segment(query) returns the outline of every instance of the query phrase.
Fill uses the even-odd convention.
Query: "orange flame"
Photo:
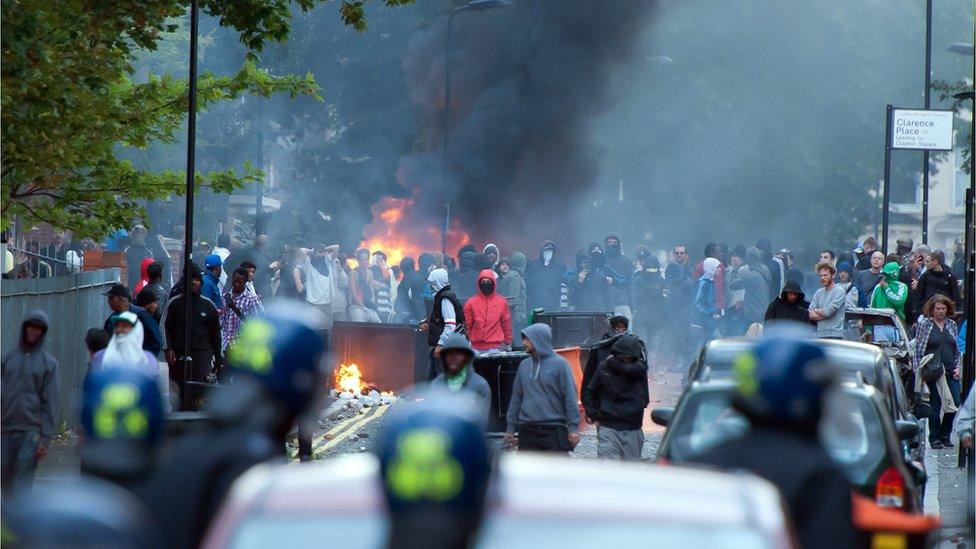
[[[363,381],[362,375],[358,366],[354,363],[349,365],[341,364],[335,374],[335,385],[338,390],[351,392],[355,395],[361,394],[366,385]]]
[[[409,256],[416,260],[420,253],[440,250],[442,246],[441,226],[434,220],[414,220],[411,209],[415,201],[414,198],[406,198],[384,197],[372,207],[373,221],[364,228],[366,237],[359,246],[368,249],[372,252],[383,251],[387,257],[387,264],[391,266],[399,264],[402,258]],[[458,220],[454,220],[448,235],[448,251],[456,250],[470,242],[470,236],[460,228]]]

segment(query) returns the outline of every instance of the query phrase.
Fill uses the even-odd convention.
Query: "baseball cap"
[[[133,326],[135,326],[138,321],[138,317],[136,314],[129,311],[124,311],[124,312],[113,315],[109,318],[109,323],[113,326],[119,322],[122,321],[126,322]]]
[[[205,268],[209,269],[211,268],[218,267],[222,265],[222,261],[219,255],[215,254],[211,254],[205,258]]]
[[[111,297],[130,297],[130,294],[127,288],[123,284],[117,283],[111,286],[103,295]]]

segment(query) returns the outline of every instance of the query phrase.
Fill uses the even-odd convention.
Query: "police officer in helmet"
[[[91,373],[84,382],[81,417],[82,437],[79,453],[81,473],[110,481],[132,492],[140,498],[144,498],[148,479],[154,468],[164,428],[164,405],[157,381],[142,371],[124,366],[111,366]]]
[[[836,378],[822,349],[793,328],[786,327],[771,332],[757,344],[752,355],[743,355],[736,364],[738,391],[732,405],[749,419],[751,427],[745,436],[724,442],[696,457],[694,461],[729,470],[746,469],[778,486],[789,509],[801,547],[851,547],[857,544],[852,519],[851,489],[846,479],[818,440],[818,428],[823,400]]]
[[[227,384],[216,388],[208,398],[207,412],[211,415],[211,423],[205,428],[191,432],[174,441],[174,447],[161,462],[155,478],[152,509],[159,523],[166,547],[195,547],[199,545],[213,517],[234,481],[253,465],[272,459],[285,457],[285,439],[290,430],[306,413],[315,413],[324,386],[325,372],[320,361],[324,345],[324,317],[313,308],[300,303],[288,303],[269,308],[266,315],[247,319],[242,326],[237,340],[227,353]]]
[[[386,430],[380,452],[383,486],[390,515],[389,546],[401,549],[461,549],[471,546],[481,522],[490,471],[490,459],[485,437],[485,420],[482,408],[474,403],[466,403],[443,393],[443,389],[434,389],[423,395],[423,399],[395,417]]]

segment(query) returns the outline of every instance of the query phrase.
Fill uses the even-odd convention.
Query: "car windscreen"
[[[671,424],[670,442],[668,459],[679,462],[685,461],[706,451],[723,441],[744,434],[749,428],[748,420],[731,406],[731,391],[708,391],[710,392],[691,393],[687,396]]]
[[[901,332],[891,317],[880,315],[854,315],[848,314],[845,321],[844,340],[855,341],[885,345],[898,345],[904,343]]]
[[[749,342],[743,342],[731,344],[724,344],[709,348],[703,359],[703,363],[699,371],[698,380],[713,380],[732,379],[734,372],[734,366],[736,359],[748,352],[754,347],[753,343]]]
[[[865,382],[873,386],[877,384],[875,365],[875,353],[856,346],[846,346],[842,347],[838,346],[826,345],[825,350],[829,361],[835,365],[845,374],[854,374],[859,373],[863,374]]]
[[[821,420],[820,437],[824,448],[844,471],[850,482],[863,485],[886,452],[884,435],[880,417],[869,397],[846,391],[832,391],[825,403],[824,414]],[[731,391],[715,391],[689,394],[670,424],[668,459],[674,462],[686,461],[714,447],[724,441],[744,435],[750,427],[746,418],[731,406]]]
[[[233,536],[229,545],[232,549],[265,549],[269,547],[317,547],[321,546],[340,547],[344,549],[377,549],[385,546],[387,535],[387,522],[383,514],[378,512],[369,514],[339,514],[327,515],[312,513],[291,516],[271,515],[255,517],[246,521]]]
[[[823,413],[819,426],[820,438],[827,452],[842,468],[851,483],[857,485],[865,484],[886,453],[886,446],[881,419],[875,406],[868,396],[848,391],[834,391],[825,399]]]
[[[613,520],[602,517],[592,520],[539,518],[503,515],[489,518],[483,527],[476,545],[477,549],[509,549],[513,547],[557,547],[561,549],[590,549],[596,547],[641,547],[670,548],[707,547],[713,549],[755,549],[771,547],[771,543],[758,532],[742,526],[715,526],[699,522],[681,524],[656,522],[652,520],[634,521]]]

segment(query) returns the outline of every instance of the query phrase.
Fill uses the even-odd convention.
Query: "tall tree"
[[[151,171],[139,169],[118,154],[121,147],[145,148],[154,143],[173,143],[183,122],[187,106],[187,81],[170,75],[150,75],[136,80],[132,64],[138,53],[155,50],[165,33],[177,30],[173,21],[185,16],[187,0],[89,2],[84,0],[69,0],[53,3],[42,0],[4,0],[2,7],[2,131],[2,223],[5,229],[16,215],[75,231],[80,236],[100,236],[145,215],[139,201],[164,197],[181,192],[185,175],[175,170]],[[203,109],[244,94],[268,96],[278,93],[317,96],[319,88],[311,76],[274,76],[254,64],[258,54],[268,42],[282,42],[288,37],[293,6],[305,12],[327,0],[202,0],[201,11],[216,18],[221,26],[234,28],[249,53],[240,70],[228,75],[203,74],[198,81],[198,108]],[[260,178],[260,172],[246,163],[240,171],[230,169],[195,175],[197,184],[223,193]],[[339,8],[343,22],[358,30],[366,30],[363,1],[342,1]],[[382,0],[385,5],[400,5],[411,0]]]

